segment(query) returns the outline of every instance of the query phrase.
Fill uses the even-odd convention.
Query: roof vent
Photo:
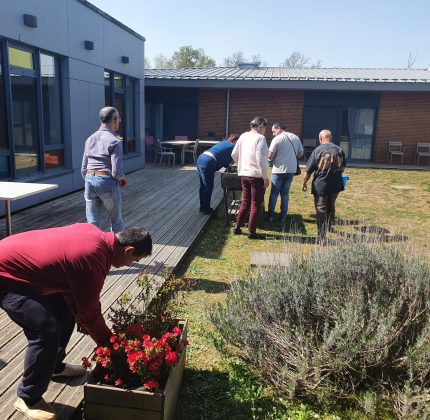
[[[258,69],[261,63],[262,62],[238,62],[237,65],[238,68],[241,69]]]

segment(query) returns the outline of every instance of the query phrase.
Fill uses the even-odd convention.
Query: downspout
[[[229,132],[229,116],[230,98],[230,90],[231,89],[227,88],[226,105],[226,114],[225,133],[225,138],[228,138]]]

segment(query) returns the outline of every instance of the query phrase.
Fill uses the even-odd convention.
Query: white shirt
[[[239,138],[232,152],[232,157],[234,161],[238,166],[238,175],[257,178],[262,178],[269,181],[268,170],[269,165],[268,158],[268,148],[266,138],[262,135],[253,130],[243,133]]]
[[[273,138],[269,150],[273,155],[272,162],[273,164],[272,173],[295,173],[297,166],[297,158],[300,158],[304,152],[302,144],[299,138],[292,133],[286,132],[285,131]],[[291,139],[291,142],[287,139]]]

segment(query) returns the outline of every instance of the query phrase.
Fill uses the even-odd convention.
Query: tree
[[[232,55],[225,58],[224,58],[223,62],[224,66],[229,67],[235,67],[239,64],[237,63],[246,62],[259,62],[262,66],[266,66],[266,63],[262,61],[260,54],[256,54],[252,55],[250,59],[246,58],[243,52],[241,51],[237,51],[232,54]]]
[[[291,53],[291,55],[287,58],[286,58],[284,62],[280,64],[281,67],[294,68],[320,68],[321,66],[321,60],[319,60],[315,63],[311,63],[311,58],[307,57],[303,54],[297,51],[295,51]]]
[[[145,69],[150,68],[151,68],[151,64],[149,58],[145,57],[144,58],[144,67]]]
[[[206,55],[202,48],[197,49],[193,49],[191,45],[181,46],[179,50],[174,52],[170,60],[171,67],[176,68],[182,68],[205,67],[215,67],[216,63],[214,59]]]
[[[410,52],[408,58],[407,69],[411,69],[413,66],[417,58],[417,54],[415,50],[414,52]]]
[[[154,68],[158,69],[163,68],[171,68],[172,66],[169,59],[166,57],[161,53],[154,57]]]

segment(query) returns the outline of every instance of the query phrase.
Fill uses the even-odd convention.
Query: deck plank
[[[123,191],[123,216],[127,226],[143,226],[150,232],[154,243],[153,254],[128,268],[114,269],[108,274],[101,296],[102,310],[105,315],[121,294],[129,293],[133,296],[137,296],[138,290],[135,280],[142,271],[147,272],[154,285],[153,294],[163,281],[162,273],[166,269],[170,271],[174,270],[199,235],[210,217],[199,212],[198,191],[198,178],[194,168],[187,167],[164,168],[148,165],[145,169],[128,174],[128,185]],[[27,342],[20,328],[10,321],[3,311],[0,311],[0,377],[0,410],[4,419],[17,419],[22,418],[14,411],[13,404],[16,397],[16,389],[21,377],[23,358]],[[85,204],[82,190],[18,212],[12,215],[12,228],[14,233],[35,229],[41,229],[85,221]],[[82,378],[75,378],[71,380],[60,380],[52,381],[44,397],[53,403],[60,419],[69,419],[83,397]],[[94,347],[94,342],[88,337],[76,332],[72,336],[68,348],[67,362],[79,364],[83,356],[89,357]],[[217,177],[211,206],[216,207],[222,201],[222,190]],[[5,236],[4,223],[0,223],[0,238]]]

